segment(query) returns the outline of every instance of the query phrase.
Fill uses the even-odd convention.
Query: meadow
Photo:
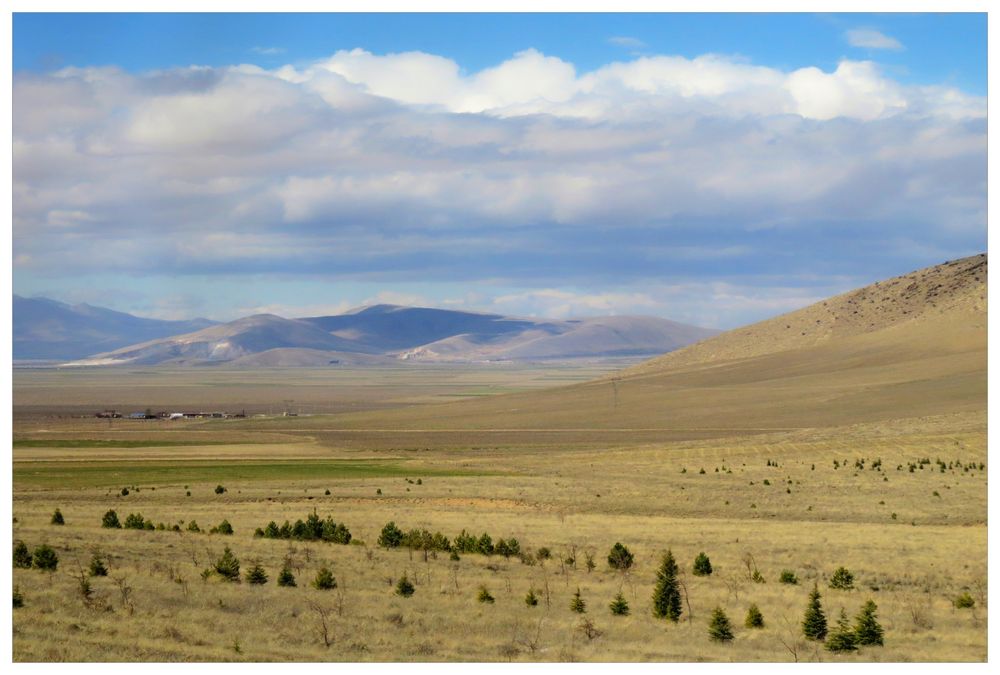
[[[58,570],[13,569],[25,605],[14,612],[15,661],[575,661],[983,661],[987,654],[986,415],[978,411],[832,426],[749,430],[746,423],[720,430],[630,429],[580,423],[560,431],[469,424],[457,429],[430,419],[427,428],[377,427],[379,409],[420,416],[413,403],[459,398],[482,400],[482,391],[527,391],[555,377],[586,380],[595,374],[588,368],[453,371],[444,381],[434,373],[380,371],[371,382],[339,383],[363,413],[217,420],[154,421],[98,420],[58,412],[61,404],[102,409],[114,378],[87,394],[86,373],[15,373],[13,537],[30,548],[48,543],[59,556]],[[877,604],[886,644],[838,654],[802,637],[801,620],[815,583],[832,630],[842,607],[851,620],[869,598]],[[522,557],[379,547],[379,534],[388,522],[454,537],[463,531],[519,541]],[[349,527],[351,544],[261,538],[254,530],[314,513]],[[684,602],[679,623],[655,618],[651,610],[657,569],[668,548],[678,559]],[[163,373],[172,384],[148,396],[172,402],[195,390],[206,405],[236,403],[241,383],[198,385],[205,373]],[[307,385],[275,386],[285,373],[240,373],[241,382],[269,382],[268,400],[303,399]],[[209,570],[228,546],[240,562],[243,583],[229,583]],[[732,621],[735,639],[724,644],[709,639],[708,620],[718,606]],[[109,509],[121,518],[140,513],[153,530],[105,529],[101,519]],[[636,561],[626,573],[609,567],[608,552],[617,541],[628,547]],[[309,585],[323,565],[336,577],[337,588],[322,591]],[[839,566],[854,574],[852,590],[828,588]],[[711,558],[712,575],[696,576],[691,565],[701,551]],[[87,577],[86,570],[95,553],[105,560],[109,576]],[[258,562],[270,579],[263,585],[249,584],[244,575]],[[763,613],[764,628],[743,627],[751,603]],[[621,592],[631,608],[627,616],[612,615],[608,605]],[[276,579],[286,564],[296,577],[296,587],[278,587]],[[404,575],[415,587],[409,598],[394,592]],[[582,615],[569,608],[577,589],[587,608]],[[301,382],[325,381],[329,374],[302,371]],[[232,525],[232,535],[206,533],[224,520]],[[972,608],[954,606],[963,593],[973,600]],[[142,377],[126,374],[125,383],[135,388]],[[49,523],[58,507],[66,524]],[[539,600],[534,607],[524,601],[530,589]],[[799,583],[778,581],[787,569]],[[484,587],[495,602],[478,601]]]

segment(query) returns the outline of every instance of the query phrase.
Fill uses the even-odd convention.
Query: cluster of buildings
[[[214,418],[220,419],[233,418],[245,418],[246,414],[245,410],[239,413],[233,413],[216,411],[210,412],[159,412],[153,413],[150,409],[143,412],[134,412],[127,415],[116,410],[105,410],[95,414],[96,418],[117,419],[132,419],[136,420],[157,419],[164,419],[168,420],[181,419],[191,419]]]

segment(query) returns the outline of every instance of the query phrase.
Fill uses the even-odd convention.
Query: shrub
[[[634,565],[634,555],[626,547],[617,541],[611,549],[607,559],[609,566],[613,569],[620,571],[627,571]]]
[[[827,621],[820,602],[821,596],[817,586],[815,585],[809,596],[809,603],[806,610],[802,626],[804,636],[808,639],[817,641],[821,641],[827,636]]]
[[[586,602],[582,599],[580,590],[578,587],[570,603],[570,610],[577,613],[586,613]]]
[[[33,567],[37,569],[54,572],[57,569],[59,560],[55,550],[46,544],[42,544],[35,549],[33,553]]]
[[[971,595],[967,592],[964,592],[955,598],[953,602],[954,606],[959,609],[965,609],[975,607],[975,602]]]
[[[493,597],[485,586],[481,586],[477,598],[478,602],[488,604],[493,604],[495,601],[494,597]]]
[[[326,489],[324,494],[326,495],[324,496],[329,496],[331,495],[331,491],[328,489]]]
[[[228,491],[227,490],[227,489],[220,484],[216,486],[215,490],[215,494],[220,495]]]
[[[696,576],[707,576],[712,574],[713,569],[709,558],[704,552],[700,552],[696,558],[693,565],[693,574]]]
[[[318,571],[312,585],[317,589],[322,590],[331,590],[337,588],[337,583],[335,578],[330,570],[326,566],[322,566]]]
[[[240,574],[240,568],[239,561],[232,552],[230,548],[226,546],[222,555],[214,565],[214,570],[221,576],[228,581],[235,582],[239,582]]]
[[[191,532],[202,532],[199,526],[195,520],[191,520],[188,524],[186,529]]]
[[[678,567],[671,551],[669,549],[663,557],[660,568],[657,573],[657,582],[653,595],[653,615],[658,618],[666,618],[674,622],[678,622],[681,614],[681,598],[677,580]]]
[[[721,607],[717,606],[713,611],[709,623],[708,631],[710,639],[719,642],[725,642],[732,641],[734,637],[729,619]]]
[[[56,508],[54,512],[51,517],[50,524],[55,525],[65,525],[64,518],[59,508]]]
[[[752,604],[748,609],[745,621],[745,626],[748,628],[764,628],[764,619],[762,614],[756,604]]]
[[[126,518],[124,522],[124,529],[138,529],[140,530],[145,529],[145,520],[139,512],[134,514],[130,513]]]
[[[211,528],[210,533],[213,534],[232,535],[234,531],[231,525],[226,518],[218,526]]]
[[[399,579],[396,585],[396,589],[395,593],[400,596],[408,598],[414,594],[415,590],[414,585],[410,582],[405,574]]]
[[[458,561],[461,559],[457,551],[453,550],[452,549],[449,556],[449,560],[454,561]]]
[[[529,590],[525,597],[525,604],[530,607],[537,606],[539,602],[539,600],[533,588]]]
[[[495,550],[490,535],[484,532],[480,537],[477,544],[477,552],[489,556],[494,554]]]
[[[102,528],[109,528],[120,529],[121,525],[115,510],[108,510],[102,518]]]
[[[539,547],[536,552],[536,557],[538,561],[542,561],[551,559],[551,550],[547,547]]]
[[[26,544],[23,541],[19,540],[15,543],[13,550],[13,568],[31,568],[33,560]]]
[[[267,583],[268,577],[265,571],[260,564],[255,564],[246,574],[246,579],[249,584],[254,585],[262,585]]]
[[[835,652],[857,651],[857,641],[855,633],[850,627],[845,611],[841,609],[840,616],[837,623],[837,627],[829,635],[824,646],[828,651]]]
[[[626,616],[630,614],[630,608],[627,601],[622,593],[619,592],[609,606],[612,614],[619,616]]]
[[[853,588],[854,578],[853,574],[844,567],[839,567],[834,573],[829,583],[830,588],[844,590],[848,590]]]
[[[294,587],[297,585],[293,574],[287,561],[286,561],[281,570],[277,579],[277,585],[281,587]]]
[[[280,538],[280,532],[278,527],[275,521],[270,521],[267,525],[263,530],[262,536],[266,538],[272,538],[270,539]]]
[[[99,554],[95,553],[90,561],[88,571],[89,576],[101,576],[103,577],[108,575],[108,571],[102,558]]]
[[[19,587],[15,586],[13,590],[13,609],[24,607],[24,599]]]
[[[128,496],[130,493],[128,488],[124,487],[120,492],[121,496]]]
[[[378,545],[385,548],[394,548],[398,547],[402,544],[404,537],[404,533],[397,527],[392,520],[384,526],[378,539]]]
[[[884,633],[883,629],[877,620],[877,606],[873,601],[869,599],[856,617],[854,631],[856,638],[857,644],[861,646],[882,646],[884,643],[883,637]]]
[[[782,570],[779,577],[779,582],[783,584],[796,585],[798,584],[798,580],[794,572],[790,570]]]

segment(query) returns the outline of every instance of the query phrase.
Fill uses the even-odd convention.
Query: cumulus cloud
[[[856,28],[847,31],[846,36],[848,43],[854,47],[885,50],[901,50],[905,47],[896,39],[886,35],[877,30],[870,28]]]
[[[845,60],[830,72],[815,67],[784,71],[722,56],[644,56],[581,72],[564,60],[530,49],[475,73],[442,56],[416,52],[380,55],[355,48],[306,65],[197,67],[133,74],[113,68],[66,69],[52,74],[16,74],[13,97],[13,233],[15,276],[83,281],[90,275],[271,275],[380,283],[400,294],[415,281],[525,290],[481,292],[511,312],[684,311],[678,301],[668,305],[643,287],[722,278],[749,287],[735,294],[694,293],[706,318],[719,307],[736,317],[742,302],[767,312],[753,288],[770,289],[773,276],[813,273],[861,279],[883,277],[887,259],[898,272],[930,262],[914,251],[969,253],[986,246],[986,100],[947,86],[907,86],[887,76],[873,62]],[[814,293],[791,294],[796,303]],[[268,306],[267,299],[238,306]]]

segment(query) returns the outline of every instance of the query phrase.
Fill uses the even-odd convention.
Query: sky
[[[763,319],[879,279],[986,250],[987,67],[985,14],[824,14],[16,14],[13,25],[13,289],[17,294],[96,304],[151,317],[229,319],[260,312],[309,317],[379,302],[551,317],[639,313],[724,329]]]

